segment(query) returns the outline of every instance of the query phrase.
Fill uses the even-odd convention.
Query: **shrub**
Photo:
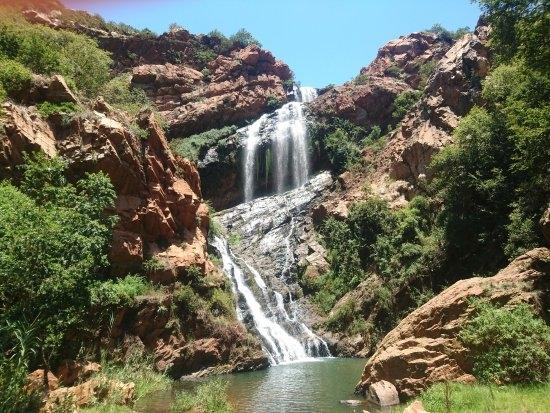
[[[436,34],[443,39],[449,42],[458,39],[464,35],[471,32],[471,30],[468,26],[459,28],[455,31],[450,31],[442,26],[441,24],[437,23],[430,28],[425,31],[431,32]]]
[[[403,69],[402,69],[398,66],[396,64],[392,64],[384,71],[385,75],[393,77],[398,78],[403,74]]]
[[[55,73],[64,75],[70,83],[74,83],[78,89],[89,96],[93,96],[109,78],[109,68],[112,61],[107,52],[99,48],[97,42],[86,36],[63,30],[55,30],[45,26],[29,24],[22,17],[5,13],[0,13],[0,57],[18,62],[34,73],[49,75]]]
[[[174,153],[177,154],[194,162],[198,162],[206,152],[210,148],[214,146],[224,139],[234,134],[238,129],[234,126],[227,126],[221,129],[214,129],[185,138],[179,138],[173,139],[170,143],[171,148]]]
[[[480,381],[502,383],[546,382],[550,377],[550,329],[542,319],[535,317],[530,307],[524,304],[516,306],[512,309],[498,308],[490,304],[476,303],[476,316],[463,328],[459,336],[464,345],[470,349],[473,365],[473,373]]]
[[[141,276],[129,275],[124,278],[102,282],[93,287],[91,295],[91,300],[92,304],[101,307],[120,307],[131,303],[136,297],[145,293],[152,288],[151,284]]]
[[[398,95],[394,101],[392,109],[392,119],[395,124],[399,123],[405,116],[410,109],[417,103],[421,96],[422,92],[414,90],[412,91],[405,91]]]
[[[246,47],[253,44],[258,46],[258,48],[262,46],[260,42],[249,32],[243,28],[239,30],[228,39],[235,44],[242,48]]]
[[[364,74],[359,74],[353,81],[354,84],[357,85],[364,85],[368,84],[370,79],[368,75]]]
[[[195,292],[192,287],[187,285],[183,285],[175,291],[173,296],[174,302],[177,306],[189,314],[195,314],[197,310],[204,307],[202,300]]]
[[[230,293],[219,288],[215,288],[213,292],[211,297],[209,301],[210,303],[210,308],[213,314],[216,316],[222,315],[231,317],[235,315],[235,304],[232,296]]]
[[[280,99],[277,96],[269,95],[266,102],[266,109],[270,111],[276,110],[276,109],[280,107],[282,103]]]
[[[131,87],[131,74],[123,74],[114,78],[104,85],[101,91],[102,96],[111,104],[118,109],[123,110],[131,114],[136,114],[144,108],[150,106],[150,102],[143,89]]]
[[[21,64],[15,61],[7,59],[0,59],[0,86],[8,96],[16,95],[30,86],[32,75],[31,71]]]
[[[217,57],[217,55],[213,50],[205,48],[204,48],[197,50],[195,53],[195,57],[202,65],[206,65]]]
[[[338,129],[325,138],[324,143],[326,154],[330,162],[338,173],[339,172],[352,167],[361,161],[360,151],[357,145],[353,142],[345,131],[341,129]]]
[[[380,139],[382,135],[382,131],[379,125],[374,125],[371,130],[370,132],[362,141],[363,146],[367,147],[368,146],[372,146],[376,144]]]
[[[73,184],[68,184],[65,175],[66,165],[58,159],[49,160],[44,154],[25,157],[20,190],[7,183],[0,184],[0,266],[0,294],[2,298],[4,311],[0,314],[0,324],[25,320],[33,320],[34,336],[39,344],[46,361],[55,357],[60,349],[73,337],[79,337],[93,321],[86,317],[91,301],[90,290],[107,264],[107,249],[115,219],[105,213],[106,208],[114,208],[115,192],[107,176],[103,174],[90,174]],[[38,361],[33,359],[30,363],[32,367]],[[3,354],[7,349],[1,348]]]
[[[63,125],[68,125],[73,118],[81,109],[79,106],[71,102],[55,103],[48,102],[44,102],[38,105],[37,104],[37,109],[42,118],[47,119],[51,116],[56,114],[61,116]]]
[[[134,122],[130,124],[129,129],[132,133],[133,135],[142,140],[146,140],[149,138],[149,134],[148,130],[144,129],[136,123]]]
[[[420,66],[419,70],[419,74],[421,78],[421,80],[419,86],[422,90],[427,84],[428,80],[435,71],[437,64],[434,60],[430,60],[430,61],[424,63]]]
[[[342,332],[347,330],[348,328],[353,322],[357,316],[357,310],[354,302],[351,299],[342,305],[330,315],[326,322],[326,327],[331,331],[338,331]]]
[[[164,263],[156,257],[151,257],[153,258],[148,259],[143,262],[143,269],[146,273],[150,274],[155,272],[156,271],[163,270],[165,267]]]

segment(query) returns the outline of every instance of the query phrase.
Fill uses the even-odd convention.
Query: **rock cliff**
[[[477,298],[501,305],[512,306],[521,303],[528,304],[543,317],[550,301],[550,251],[546,248],[537,248],[519,257],[493,277],[483,278],[478,277],[459,281],[404,318],[380,343],[376,352],[368,361],[356,390],[364,393],[370,384],[382,380],[387,380],[396,386],[402,399],[413,397],[435,382],[452,380],[467,382],[476,381],[472,374],[472,367],[468,349],[464,347],[458,338],[458,334],[473,314],[474,306],[472,299]]]

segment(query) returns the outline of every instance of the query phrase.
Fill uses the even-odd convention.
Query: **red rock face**
[[[283,82],[291,78],[292,74],[287,65],[275,59],[271,53],[252,45],[244,49],[236,50],[228,57],[221,55],[208,64],[207,71],[200,72],[188,66],[168,64],[158,65],[145,65],[134,68],[132,82],[136,86],[143,88],[170,123],[170,135],[175,136],[184,136],[257,118],[265,111],[270,100],[275,100],[282,103],[286,102],[287,96]]]
[[[30,108],[8,104],[4,106],[6,135],[2,137],[0,149],[0,164],[3,178],[15,173],[15,167],[22,162],[22,152],[40,149],[52,156],[59,155],[68,159],[70,175],[76,178],[87,172],[103,171],[109,176],[117,193],[116,212],[120,219],[114,232],[110,256],[114,273],[122,275],[139,268],[145,256],[160,255],[170,271],[168,282],[184,275],[189,266],[196,265],[207,271],[206,235],[208,230],[207,207],[201,202],[200,181],[197,171],[188,161],[175,158],[170,151],[163,133],[151,115],[143,115],[138,119],[139,125],[149,133],[147,139],[141,139],[133,135],[126,126],[113,117],[94,111],[74,119],[69,127],[58,130],[43,120]]]
[[[370,65],[362,69],[360,73],[362,80],[359,82],[353,81],[332,89],[322,95],[312,103],[311,108],[316,115],[323,117],[335,116],[346,119],[358,125],[369,128],[375,125],[385,127],[391,122],[392,106],[394,100],[398,94],[418,87],[421,81],[420,71],[423,64],[439,61],[452,45],[431,33],[414,33],[388,43],[380,49],[376,58]]]
[[[384,337],[376,352],[369,360],[365,368],[357,390],[364,393],[370,384],[384,379],[395,385],[402,399],[413,397],[434,383],[449,380],[467,382],[475,381],[469,356],[469,350],[463,346],[458,339],[458,335],[473,313],[472,299],[479,298],[495,303],[512,306],[521,303],[529,304],[542,315],[543,309],[541,305],[549,300],[547,288],[550,274],[550,251],[546,248],[538,248],[519,257],[493,277],[483,278],[478,277],[459,281],[404,318],[399,325]]]

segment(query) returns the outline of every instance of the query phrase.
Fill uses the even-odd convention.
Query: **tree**
[[[249,32],[246,29],[242,28],[230,37],[230,41],[237,44],[242,48],[252,44],[256,45],[261,48],[262,44]]]
[[[50,364],[60,353],[61,349],[70,350],[72,345],[78,345],[74,338],[84,334],[85,328],[89,324],[87,315],[90,304],[90,289],[108,263],[107,249],[114,223],[113,217],[106,213],[106,209],[114,206],[115,193],[108,177],[101,173],[88,175],[74,184],[68,183],[65,177],[66,165],[61,159],[47,159],[44,154],[37,154],[31,157],[27,157],[20,190],[6,182],[0,184],[0,327],[24,323],[33,325],[33,336],[39,350],[36,357],[31,358],[29,366],[42,365],[48,370]],[[9,343],[2,343],[1,353],[9,356],[15,347]]]

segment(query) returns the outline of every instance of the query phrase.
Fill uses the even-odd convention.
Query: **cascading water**
[[[253,199],[256,182],[257,154],[260,143],[264,140],[270,140],[272,144],[274,164],[274,187],[277,193],[281,193],[286,190],[304,185],[307,181],[309,174],[309,163],[306,121],[303,110],[303,104],[312,101],[317,95],[316,89],[309,87],[295,88],[294,94],[298,100],[284,105],[271,116],[264,115],[252,124],[239,131],[244,134],[246,138],[244,149],[244,187],[245,203]]]
[[[248,253],[237,247],[238,253],[222,237],[215,237],[212,243],[221,256],[224,271],[231,280],[232,288],[238,298],[237,313],[241,321],[261,339],[263,347],[272,364],[309,360],[313,358],[331,356],[327,344],[310,330],[300,319],[298,312],[299,305],[294,301],[287,282],[291,282],[291,270],[295,262],[293,241],[295,225],[311,202],[331,180],[329,175],[318,176],[308,183],[309,167],[306,121],[303,111],[303,103],[313,100],[317,95],[315,89],[303,87],[294,91],[298,101],[288,103],[270,115],[264,115],[255,122],[241,131],[245,136],[244,149],[245,203],[218,215],[221,225],[233,231],[241,224],[242,234],[249,240],[253,239],[249,248],[257,256],[264,256],[270,262],[269,254],[277,250],[280,257],[273,266],[274,272],[262,275],[245,257]],[[274,188],[277,194],[270,197],[253,199],[257,172],[257,157],[260,144],[268,140],[272,149]],[[285,305],[285,295],[289,303]]]

